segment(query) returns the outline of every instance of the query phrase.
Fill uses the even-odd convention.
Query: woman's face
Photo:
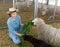
[[[16,18],[17,14],[18,13],[14,12],[12,14],[11,12],[11,17],[14,18]]]

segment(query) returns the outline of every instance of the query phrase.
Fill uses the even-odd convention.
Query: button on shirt
[[[10,35],[11,34],[15,34],[21,32],[21,20],[20,16],[16,16],[16,19],[14,21],[12,17],[9,18],[7,22],[8,27]]]

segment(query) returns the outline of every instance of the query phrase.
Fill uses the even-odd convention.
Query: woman
[[[20,34],[21,30],[21,20],[20,16],[17,15],[18,10],[14,8],[9,8],[8,15],[11,17],[7,20],[7,24],[9,31],[9,35],[12,40],[15,44],[20,44],[21,42],[19,37],[20,37],[24,34]]]

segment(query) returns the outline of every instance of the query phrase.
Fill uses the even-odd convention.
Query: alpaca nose
[[[34,20],[32,20],[33,25],[34,24]]]
[[[32,21],[35,26],[36,24],[35,20],[34,19],[33,21]]]
[[[31,21],[34,23],[34,20]]]

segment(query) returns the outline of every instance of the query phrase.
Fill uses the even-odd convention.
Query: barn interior
[[[21,16],[22,22],[24,25],[29,19],[33,19],[37,17],[40,18],[44,19],[47,24],[51,25],[56,28],[60,28],[60,0],[0,0],[0,47],[21,47],[19,46],[18,46],[11,42],[11,41],[8,35],[7,21],[9,17],[9,15],[7,13],[8,9],[12,7],[14,7],[18,9],[19,9],[18,15],[19,14]],[[34,38],[39,39],[38,36],[38,32],[37,27],[34,26],[30,31],[29,34],[33,36]],[[26,42],[26,47],[33,47],[35,46],[30,43],[31,42],[26,41],[25,44]]]

